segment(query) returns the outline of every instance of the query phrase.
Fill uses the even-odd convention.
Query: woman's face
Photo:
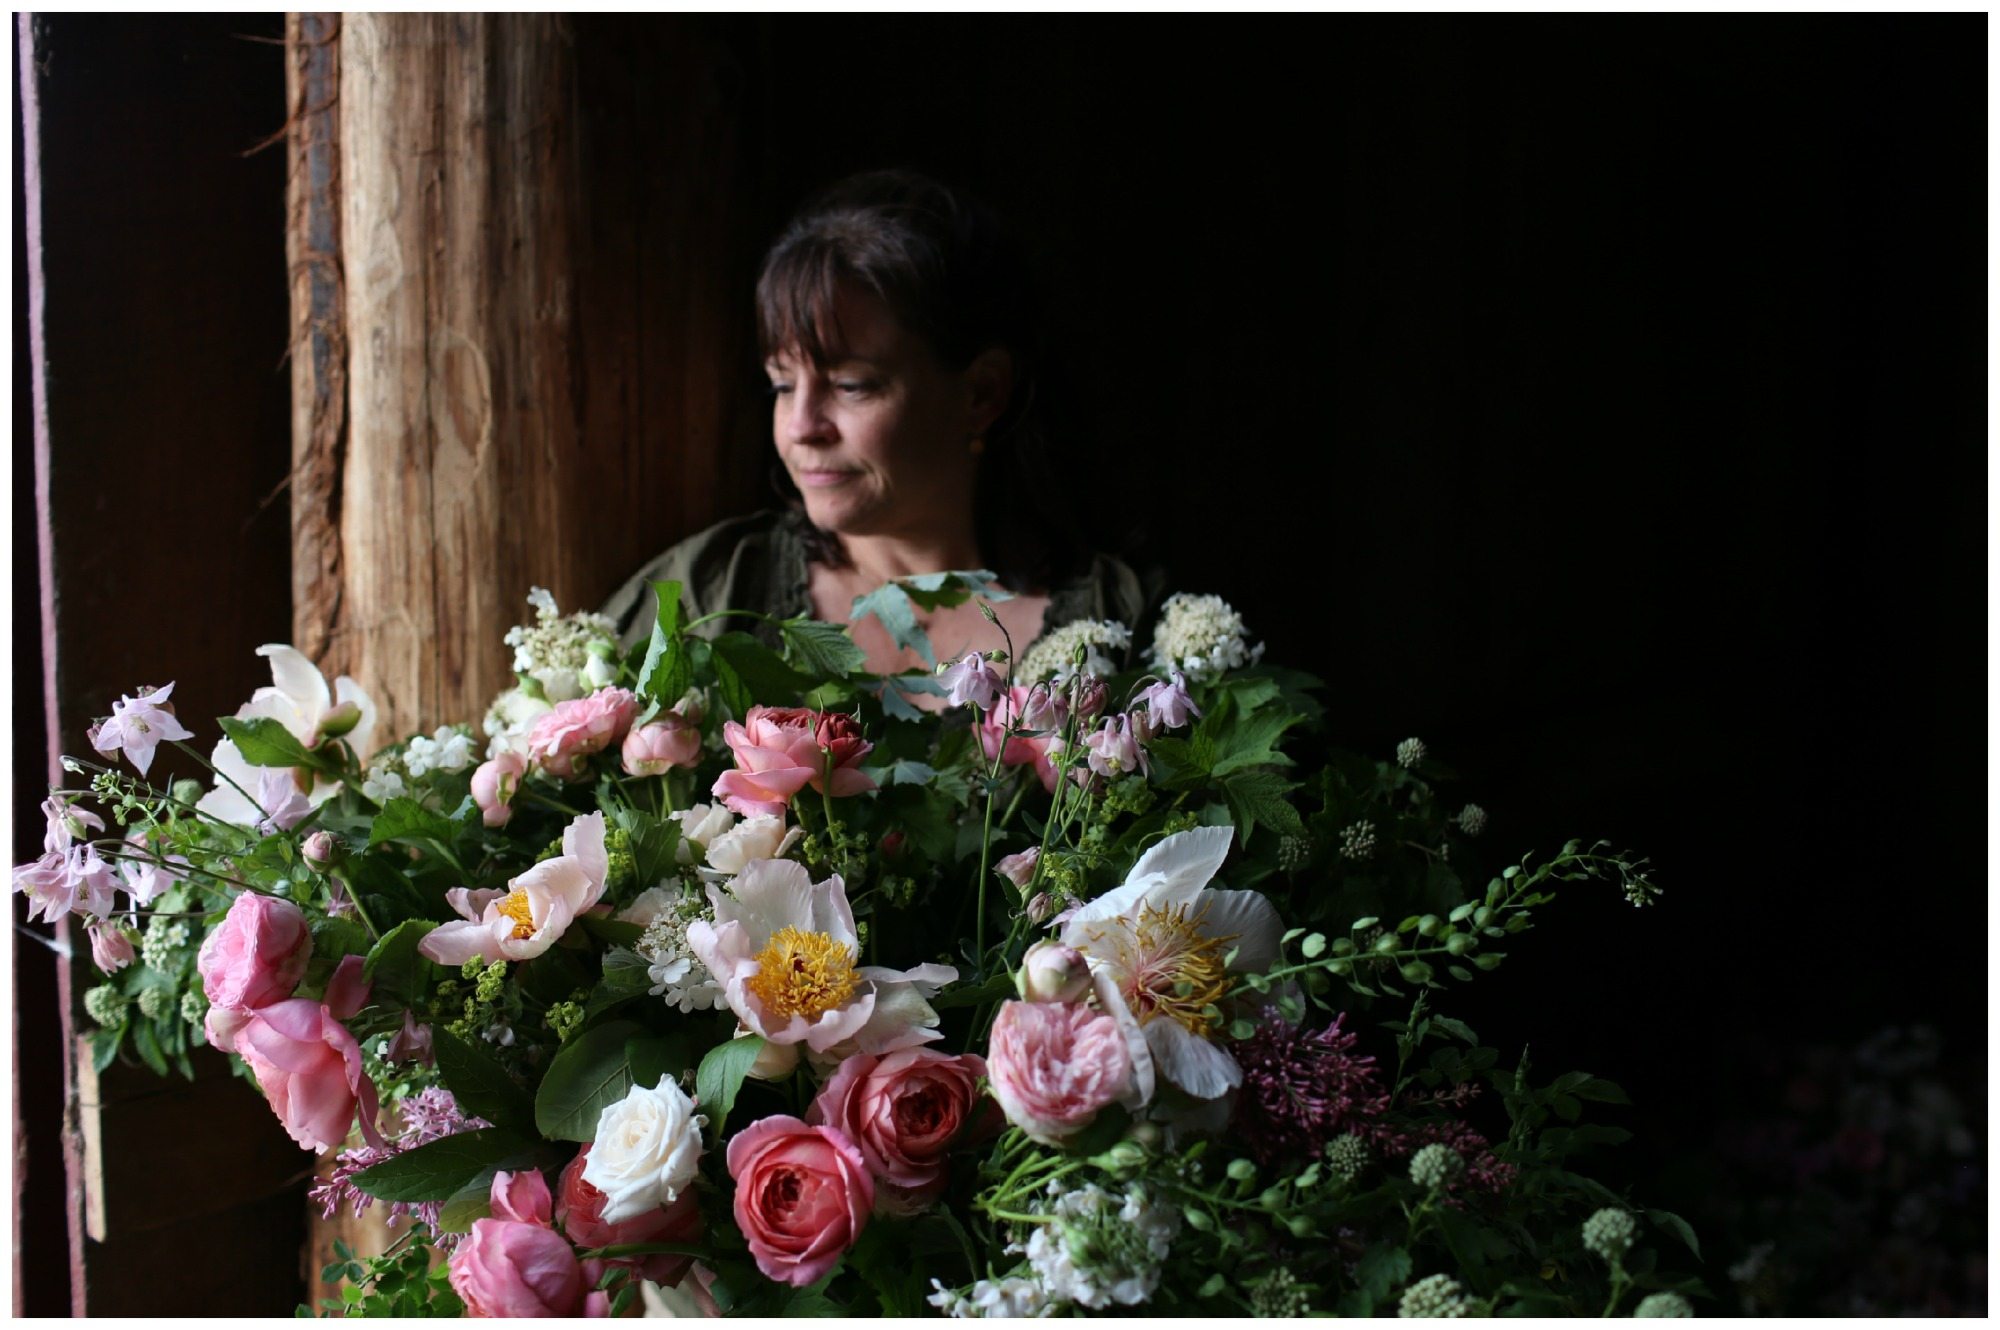
[[[809,519],[822,530],[853,536],[908,535],[935,531],[940,521],[969,523],[977,458],[970,444],[997,414],[979,372],[946,370],[923,341],[905,330],[877,299],[843,287],[833,306],[839,347],[830,363],[816,367],[794,347],[773,355],[765,364],[774,397],[773,424],[777,453],[802,494]]]

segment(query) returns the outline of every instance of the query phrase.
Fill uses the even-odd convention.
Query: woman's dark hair
[[[1049,465],[1038,383],[1042,348],[1027,264],[1013,239],[992,210],[926,176],[894,169],[844,179],[814,199],[790,223],[767,254],[756,290],[759,345],[765,356],[793,347],[818,367],[838,358],[833,309],[843,282],[875,295],[905,329],[921,338],[949,369],[962,370],[987,349],[1003,348],[1013,360],[1013,386],[1008,405],[986,435],[975,491],[975,535],[982,555],[1009,588],[1049,587],[1074,572],[1083,553],[1071,532],[1049,509],[1048,496],[1061,493]],[[846,560],[837,538],[815,531],[812,557],[837,567]],[[782,466],[776,466],[772,481],[796,509],[801,499]]]

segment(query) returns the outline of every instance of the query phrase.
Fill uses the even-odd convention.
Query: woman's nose
[[[831,425],[825,412],[826,398],[816,387],[800,381],[781,401],[785,436],[790,443],[807,445],[830,443],[833,439]]]

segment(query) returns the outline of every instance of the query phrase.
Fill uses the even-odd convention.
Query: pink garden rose
[[[479,766],[472,776],[470,794],[481,811],[483,824],[490,828],[503,827],[512,817],[511,801],[526,770],[526,759],[511,749],[506,749]]]
[[[912,1215],[930,1206],[948,1182],[947,1150],[963,1129],[982,1115],[979,1081],[986,1073],[985,1061],[976,1055],[951,1055],[915,1047],[879,1057],[862,1053],[848,1057],[819,1093],[807,1115],[808,1123],[835,1127],[858,1147],[877,1183],[876,1204],[883,1213]]]
[[[325,1002],[295,997],[252,1010],[234,1032],[231,1049],[244,1059],[287,1133],[303,1148],[320,1152],[343,1144],[358,1112],[364,1138],[379,1148],[383,1142],[377,1126],[378,1094],[363,1070],[360,1047],[342,1022],[366,1001],[367,986],[360,976],[364,958],[350,955],[342,961],[329,984]]]
[[[621,750],[622,765],[627,774],[637,777],[658,776],[675,767],[693,767],[698,763],[702,746],[701,731],[672,710],[661,713],[654,721],[635,728],[627,735]]]
[[[591,1145],[587,1144],[563,1171],[555,1204],[555,1217],[572,1243],[585,1249],[644,1243],[695,1244],[704,1231],[694,1190],[684,1190],[672,1204],[655,1208],[636,1218],[608,1224],[603,1217],[607,1196],[583,1176]],[[678,1285],[693,1258],[662,1253],[625,1260],[643,1277],[659,1284]]]
[[[575,779],[584,774],[577,766],[577,762],[622,741],[639,709],[637,699],[630,691],[619,688],[604,688],[580,698],[558,703],[535,721],[528,736],[528,757],[532,762],[561,779]]]
[[[234,899],[222,923],[203,942],[196,962],[212,1011],[246,1012],[290,998],[303,976],[313,947],[307,922],[300,908],[288,901],[245,890]],[[220,1048],[227,1043],[210,1038]]]
[[[491,1217],[474,1220],[469,1234],[452,1255],[448,1282],[465,1303],[468,1316],[484,1318],[607,1316],[608,1294],[590,1291],[599,1263],[579,1261],[571,1242],[551,1226],[551,1198],[547,1184],[538,1171],[528,1170],[518,1173],[498,1172],[492,1180]]]
[[[807,785],[836,797],[847,797],[875,788],[874,782],[857,767],[874,745],[862,739],[856,721],[844,713],[752,706],[742,723],[725,722],[723,736],[735,757],[736,767],[719,777],[712,792],[741,816],[782,815],[792,798]]]
[[[1015,686],[1008,689],[992,710],[980,713],[977,729],[984,752],[990,760],[997,755],[1005,766],[1033,765],[1046,791],[1053,792],[1057,778],[1051,757],[1060,749],[1061,705],[1046,684],[1033,687]],[[1007,737],[1010,729],[1041,730],[1039,735]]]
[[[1009,1121],[1040,1143],[1058,1145],[1094,1120],[1098,1112],[1125,1092],[1131,1071],[1130,1055],[1117,1020],[1079,1005],[1009,1001],[1001,1007],[991,1030],[988,1064],[993,1091]]]
[[[830,1126],[813,1126],[788,1116],[772,1116],[749,1125],[730,1139],[726,1164],[735,1183],[734,1215],[761,1272],[771,1280],[802,1288],[824,1275],[852,1245],[867,1224],[874,1202],[874,1185],[863,1154],[842,1132]]]

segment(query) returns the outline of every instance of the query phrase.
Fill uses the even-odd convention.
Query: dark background
[[[742,345],[741,446],[764,447],[748,298],[762,246],[811,190],[857,168],[909,165],[966,185],[1013,219],[1035,250],[1061,366],[1058,426],[1100,537],[1238,605],[1275,658],[1324,675],[1336,741],[1383,757],[1412,734],[1464,776],[1455,793],[1489,809],[1491,865],[1600,835],[1651,855],[1666,900],[1639,914],[1606,888],[1562,902],[1499,972],[1445,1006],[1504,1049],[1532,1039],[1538,1068],[1583,1068],[1625,1084],[1636,1106],[1609,1114],[1639,1135],[1592,1171],[1696,1217],[1718,1117],[1777,1110],[1770,1070],[1790,1046],[1850,1044],[1883,1025],[1924,1020],[1944,1033],[1947,1074],[1984,1120],[1984,43],[1975,17],[1425,17],[1302,20],[763,19],[577,21],[585,121],[646,116],[651,53],[693,37],[740,147],[741,244],[687,261],[728,265],[744,293],[742,321],[716,332]],[[179,166],[133,182],[149,206],[228,198],[210,254],[133,252],[115,202],[70,239],[77,255],[140,254],[119,278],[135,320],[166,273],[245,319],[214,349],[260,461],[258,495],[286,466],[281,154],[237,155],[282,122],[282,52],[233,35],[277,30],[251,18],[70,21],[81,48],[156,53],[72,86],[103,142],[145,128],[122,161],[175,153]],[[37,675],[16,541],[16,742],[38,744]]]

